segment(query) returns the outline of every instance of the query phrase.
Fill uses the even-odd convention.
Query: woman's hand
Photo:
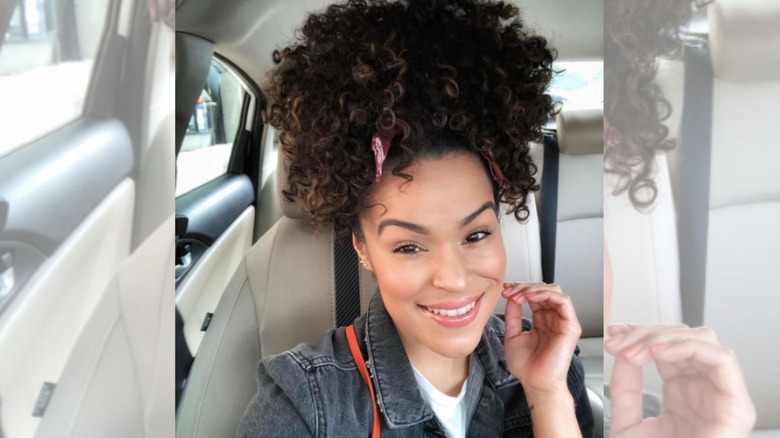
[[[756,412],[748,394],[742,373],[734,352],[720,345],[713,331],[707,327],[690,328],[686,326],[658,325],[636,326],[612,325],[607,330],[610,337],[605,343],[606,351],[615,356],[610,388],[612,412],[611,434],[612,438],[631,437],[748,437],[756,420]],[[642,366],[655,362],[663,382],[664,409],[660,417],[644,419],[642,404]]]
[[[508,369],[521,383],[528,398],[554,396],[569,395],[567,384],[567,375],[576,345],[581,333],[581,328],[576,316],[570,297],[563,293],[558,285],[541,283],[505,283],[502,294],[507,300],[505,315],[505,352]],[[522,331],[522,303],[528,303],[532,313],[533,328],[526,332]]]

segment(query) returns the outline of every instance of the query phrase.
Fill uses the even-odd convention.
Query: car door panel
[[[120,181],[129,176],[132,170],[133,152],[129,136],[122,124],[117,121],[93,118],[79,120],[64,127],[46,138],[33,143],[4,157],[0,164],[0,196],[9,206],[1,238],[5,241],[21,240],[29,243],[46,256],[50,256],[87,215]],[[31,195],[39,193],[46,200],[47,208],[51,214],[43,215],[39,214],[42,199]]]
[[[177,289],[176,304],[184,321],[184,336],[192,354],[195,355],[205,332],[201,329],[203,320],[207,313],[213,313],[216,308],[223,291],[252,242],[255,212],[254,207],[248,207],[208,249],[199,260],[197,269],[186,277],[179,285]]]
[[[124,259],[129,255],[134,195],[134,183],[128,179],[120,183],[37,270],[33,276],[6,309],[6,317],[0,318],[0,349],[3,353],[0,369],[0,392],[3,396],[2,423],[9,436],[31,436],[37,426],[39,419],[29,415],[44,382],[57,382],[70,351],[113,274]]]

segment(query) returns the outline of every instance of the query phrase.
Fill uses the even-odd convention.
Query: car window
[[[568,108],[591,109],[603,108],[604,90],[603,80],[604,74],[603,60],[596,61],[558,61],[553,65],[556,72],[550,86],[550,93],[554,96],[554,100],[560,101]]]
[[[242,106],[247,92],[246,84],[227,65],[215,58],[212,62],[204,87],[197,101],[187,128],[180,152],[177,158],[177,174],[176,197],[184,194],[226,173],[241,117]]]
[[[94,60],[97,54],[102,34],[94,30],[105,28],[109,2],[76,0],[74,8],[61,7],[61,1],[19,0],[11,19],[0,52],[0,93],[3,97],[3,102],[0,106],[0,118],[4,127],[0,147],[1,156],[66,124],[81,116],[91,76]]]

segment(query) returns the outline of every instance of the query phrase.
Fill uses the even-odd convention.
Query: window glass
[[[223,63],[214,58],[203,89],[198,99],[188,126],[177,161],[177,177],[176,196],[186,193],[226,173],[234,142],[239,126],[243,101],[247,93],[246,87],[237,75]]]
[[[38,138],[79,117],[82,113],[94,61],[102,34],[94,31],[105,27],[109,1],[77,0],[18,0],[0,49],[0,93],[3,97],[3,102],[0,106],[0,119],[4,128],[0,145],[0,157],[16,148]]]
[[[553,69],[559,72],[554,75],[549,91],[555,100],[562,102],[568,108],[588,109],[603,108],[603,95],[604,87],[603,82],[604,70],[602,61],[564,61],[555,63]]]

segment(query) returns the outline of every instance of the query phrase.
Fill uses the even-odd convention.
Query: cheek
[[[400,261],[397,258],[390,255],[379,257],[378,263],[374,263],[374,271],[378,286],[382,293],[383,300],[400,300],[412,298],[420,291],[426,287],[429,278],[425,263],[419,263]]]
[[[506,270],[506,253],[501,236],[497,236],[498,238],[491,245],[487,245],[483,250],[478,251],[474,254],[473,261],[476,271],[482,276],[503,282]]]

